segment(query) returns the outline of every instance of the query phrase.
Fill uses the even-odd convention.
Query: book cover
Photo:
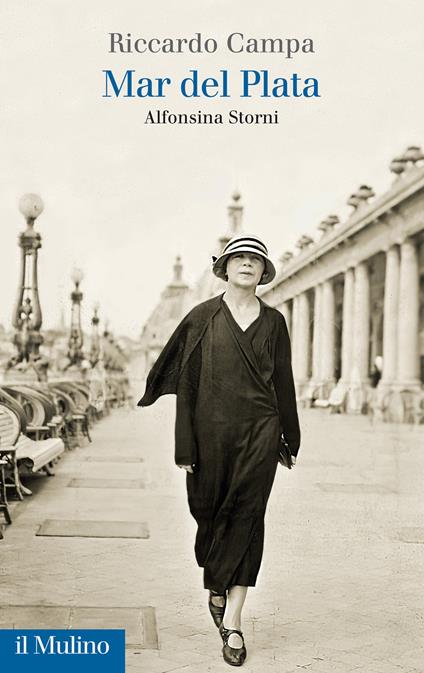
[[[288,673],[304,668],[314,673],[421,671],[423,600],[420,594],[423,540],[422,507],[424,383],[423,234],[424,173],[422,4],[416,0],[338,3],[333,0],[295,3],[209,0],[154,3],[68,0],[2,0],[0,11],[1,84],[0,407],[0,482],[6,485],[0,500],[3,536],[0,542],[0,658],[20,671],[90,665],[95,671],[124,670],[102,650],[101,629],[121,648],[120,630],[126,630],[126,671],[156,673],[224,670],[221,639],[209,615],[207,595],[193,549],[197,529],[187,504],[185,472],[174,465],[175,398],[167,395],[148,408],[136,408],[148,374],[175,328],[193,307],[225,291],[227,284],[212,273],[212,262],[234,236],[257,235],[264,241],[277,276],[257,289],[261,300],[284,316],[289,335],[302,439],[297,465],[290,471],[278,468],[267,509],[264,553],[256,588],[248,591],[242,622],[247,651],[245,671]],[[23,489],[16,488],[11,469],[16,454]]]

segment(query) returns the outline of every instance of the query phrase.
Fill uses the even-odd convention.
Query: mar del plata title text
[[[267,69],[243,68],[236,75],[226,68],[214,73],[203,73],[196,69],[189,69],[185,76],[176,81],[167,74],[155,77],[146,76],[134,69],[120,70],[104,69],[103,89],[102,96],[108,98],[166,98],[172,86],[177,86],[183,98],[229,98],[234,94],[242,98],[273,98],[296,97],[313,98],[320,97],[318,78],[313,76],[304,77],[296,72],[281,74],[272,73]],[[203,38],[201,33],[197,33],[191,38],[133,38],[131,34],[109,33],[109,53],[165,54],[188,53],[215,53],[218,49],[218,42],[213,38]],[[227,49],[232,53],[261,54],[280,54],[290,60],[298,53],[311,54],[315,53],[313,40],[309,38],[263,38],[245,37],[243,33],[231,33],[226,40]]]

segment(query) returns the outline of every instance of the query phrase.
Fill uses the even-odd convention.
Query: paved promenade
[[[244,673],[350,673],[424,673],[424,426],[416,428],[370,423],[367,418],[330,415],[321,409],[302,412],[303,442],[298,464],[292,472],[279,468],[267,513],[265,553],[257,587],[248,593],[244,629],[248,654]],[[187,510],[184,473],[173,466],[173,398],[164,398],[148,410],[118,410],[93,429],[93,443],[69,453],[58,464],[55,478],[40,477],[31,481],[35,496],[13,507],[14,522],[0,543],[0,627],[126,627],[128,673],[217,673],[230,670],[221,658],[219,637],[207,610],[206,596],[192,550],[195,528]],[[125,522],[118,528],[127,538],[113,538],[117,522]]]

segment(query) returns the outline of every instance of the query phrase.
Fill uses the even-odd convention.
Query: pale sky
[[[139,0],[2,0],[0,11],[1,84],[0,221],[0,322],[9,327],[18,279],[17,235],[25,223],[16,206],[23,192],[39,192],[46,206],[36,225],[43,238],[39,270],[41,299],[45,328],[58,324],[62,304],[69,322],[70,274],[74,264],[84,269],[84,321],[88,323],[94,301],[100,301],[102,317],[108,317],[115,332],[137,335],[170,277],[175,256],[182,255],[186,280],[192,283],[208,264],[217,237],[227,229],[226,209],[235,188],[240,189],[245,210],[244,229],[263,236],[275,260],[304,233],[315,235],[318,222],[332,212],[344,219],[350,210],[344,205],[351,192],[364,182],[381,194],[390,184],[389,161],[411,144],[424,145],[423,111],[424,3],[420,0],[297,1],[288,4],[277,0],[190,0],[143,2]],[[242,68],[269,69],[271,76],[288,77],[293,72],[319,78],[321,99],[244,99],[202,100],[183,100],[174,87],[167,99],[103,99],[103,68],[121,72],[134,68],[139,76],[183,78],[192,67],[209,77],[226,68],[234,79]],[[245,110],[251,112],[279,112],[279,126],[155,126],[143,124],[148,109],[168,108],[173,112]],[[133,37],[192,37],[196,31],[219,42],[216,54],[109,54],[108,32],[132,33]],[[287,59],[277,54],[229,54],[225,46],[226,35],[237,31],[253,37],[313,38],[316,53]]]

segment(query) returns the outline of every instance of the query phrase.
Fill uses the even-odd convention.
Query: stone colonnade
[[[383,368],[380,386],[398,389],[414,389],[420,387],[419,342],[419,265],[417,243],[410,237],[402,242],[391,246],[385,253],[385,267],[383,329]],[[291,334],[293,370],[298,393],[301,398],[305,390],[315,388],[320,396],[327,397],[336,384],[335,313],[335,278],[328,278],[315,286],[298,294],[279,307],[285,317]],[[343,282],[342,318],[341,323],[341,374],[338,383],[350,390],[364,390],[368,383],[371,366],[370,357],[370,328],[371,324],[370,277],[369,260],[363,260],[344,270],[342,279],[338,275],[337,282]]]

